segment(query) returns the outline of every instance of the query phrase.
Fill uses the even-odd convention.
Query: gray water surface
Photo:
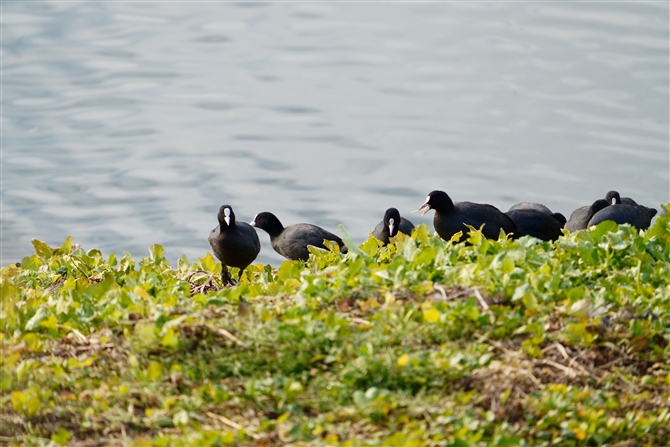
[[[4,3],[2,7],[2,266],[32,253],[32,237],[58,246],[69,234],[84,247],[144,257],[150,244],[162,244],[171,263],[184,254],[192,261],[208,252],[207,234],[216,224],[219,205],[232,204],[239,221],[250,221],[259,211],[272,211],[286,224],[307,221],[334,231],[342,222],[356,241],[361,242],[392,205],[416,223],[431,223],[431,216],[410,215],[433,189],[446,190],[453,199],[489,203],[505,210],[518,201],[538,201],[565,215],[613,190],[654,208],[669,198],[669,8],[667,3],[257,3]],[[264,247],[257,261],[278,264],[282,258],[271,250],[267,233],[258,232]]]

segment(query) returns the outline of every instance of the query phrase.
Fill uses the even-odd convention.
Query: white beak
[[[390,219],[389,220],[389,233],[392,234],[393,234],[394,226],[394,219],[392,218]]]
[[[230,218],[229,216],[225,216],[224,219],[227,225],[230,225]]]
[[[422,212],[422,216],[426,214],[431,209],[429,203],[424,203],[420,208],[411,212]]]

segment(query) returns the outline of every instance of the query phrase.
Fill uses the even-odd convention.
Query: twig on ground
[[[222,328],[218,328],[213,325],[209,323],[205,323],[204,326],[211,331],[224,337],[228,339],[236,344],[241,347],[245,348],[248,346],[238,338],[228,331]]]
[[[473,288],[473,293],[482,307],[484,311],[488,314],[489,314],[492,319],[492,321],[495,321],[495,316],[491,310],[489,306],[484,299],[477,288]]]
[[[239,424],[223,416],[216,414],[212,412],[206,412],[207,415],[212,418],[215,419],[233,429],[238,430],[244,429],[246,434],[252,438],[252,439],[257,440],[262,437],[250,431]]]

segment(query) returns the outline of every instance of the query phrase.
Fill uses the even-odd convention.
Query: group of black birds
[[[505,214],[492,205],[467,202],[455,202],[443,191],[435,190],[430,193],[425,202],[417,211],[427,212],[432,209],[435,213],[433,222],[435,230],[442,239],[449,240],[458,232],[462,232],[461,241],[468,232],[468,225],[481,230],[484,236],[491,239],[497,239],[501,231],[516,238],[528,235],[547,241],[555,241],[562,233],[563,228],[571,232],[587,228],[607,220],[620,224],[628,223],[639,230],[647,229],[658,210],[640,205],[630,198],[621,198],[618,192],[609,190],[604,199],[597,199],[593,204],[581,207],[574,211],[568,221],[561,213],[554,213],[547,207],[539,203],[522,202],[513,206]],[[235,284],[227,266],[239,268],[238,281],[245,268],[255,260],[262,247],[254,227],[265,230],[269,235],[273,249],[289,260],[308,260],[309,254],[308,245],[325,249],[324,239],[338,244],[341,252],[346,253],[347,249],[340,237],[312,224],[300,223],[284,227],[278,218],[270,212],[259,212],[250,224],[236,221],[231,205],[222,205],[218,213],[219,225],[211,231],[208,240],[213,251],[222,264],[222,281],[224,285]],[[410,235],[415,225],[401,215],[396,208],[388,208],[383,219],[372,231],[372,235],[385,244],[399,232]]]

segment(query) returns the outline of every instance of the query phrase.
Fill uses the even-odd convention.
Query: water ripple
[[[409,215],[432,189],[444,189],[456,200],[480,201],[506,209],[518,201],[537,201],[565,214],[614,188],[648,206],[668,201],[669,81],[667,3],[390,3],[157,3],[150,8],[132,2],[46,3],[12,2],[3,5],[3,207],[2,264],[31,253],[31,237],[57,245],[69,235],[85,246],[143,257],[152,243],[162,243],[171,262],[184,253],[193,261],[208,251],[207,234],[216,224],[216,212],[222,203],[231,203],[241,221],[249,221],[260,210],[274,211],[286,224],[311,221],[333,231],[341,221],[357,242],[366,237],[390,205]],[[260,262],[281,262],[263,233]],[[430,216],[412,215],[412,221],[431,224]]]

